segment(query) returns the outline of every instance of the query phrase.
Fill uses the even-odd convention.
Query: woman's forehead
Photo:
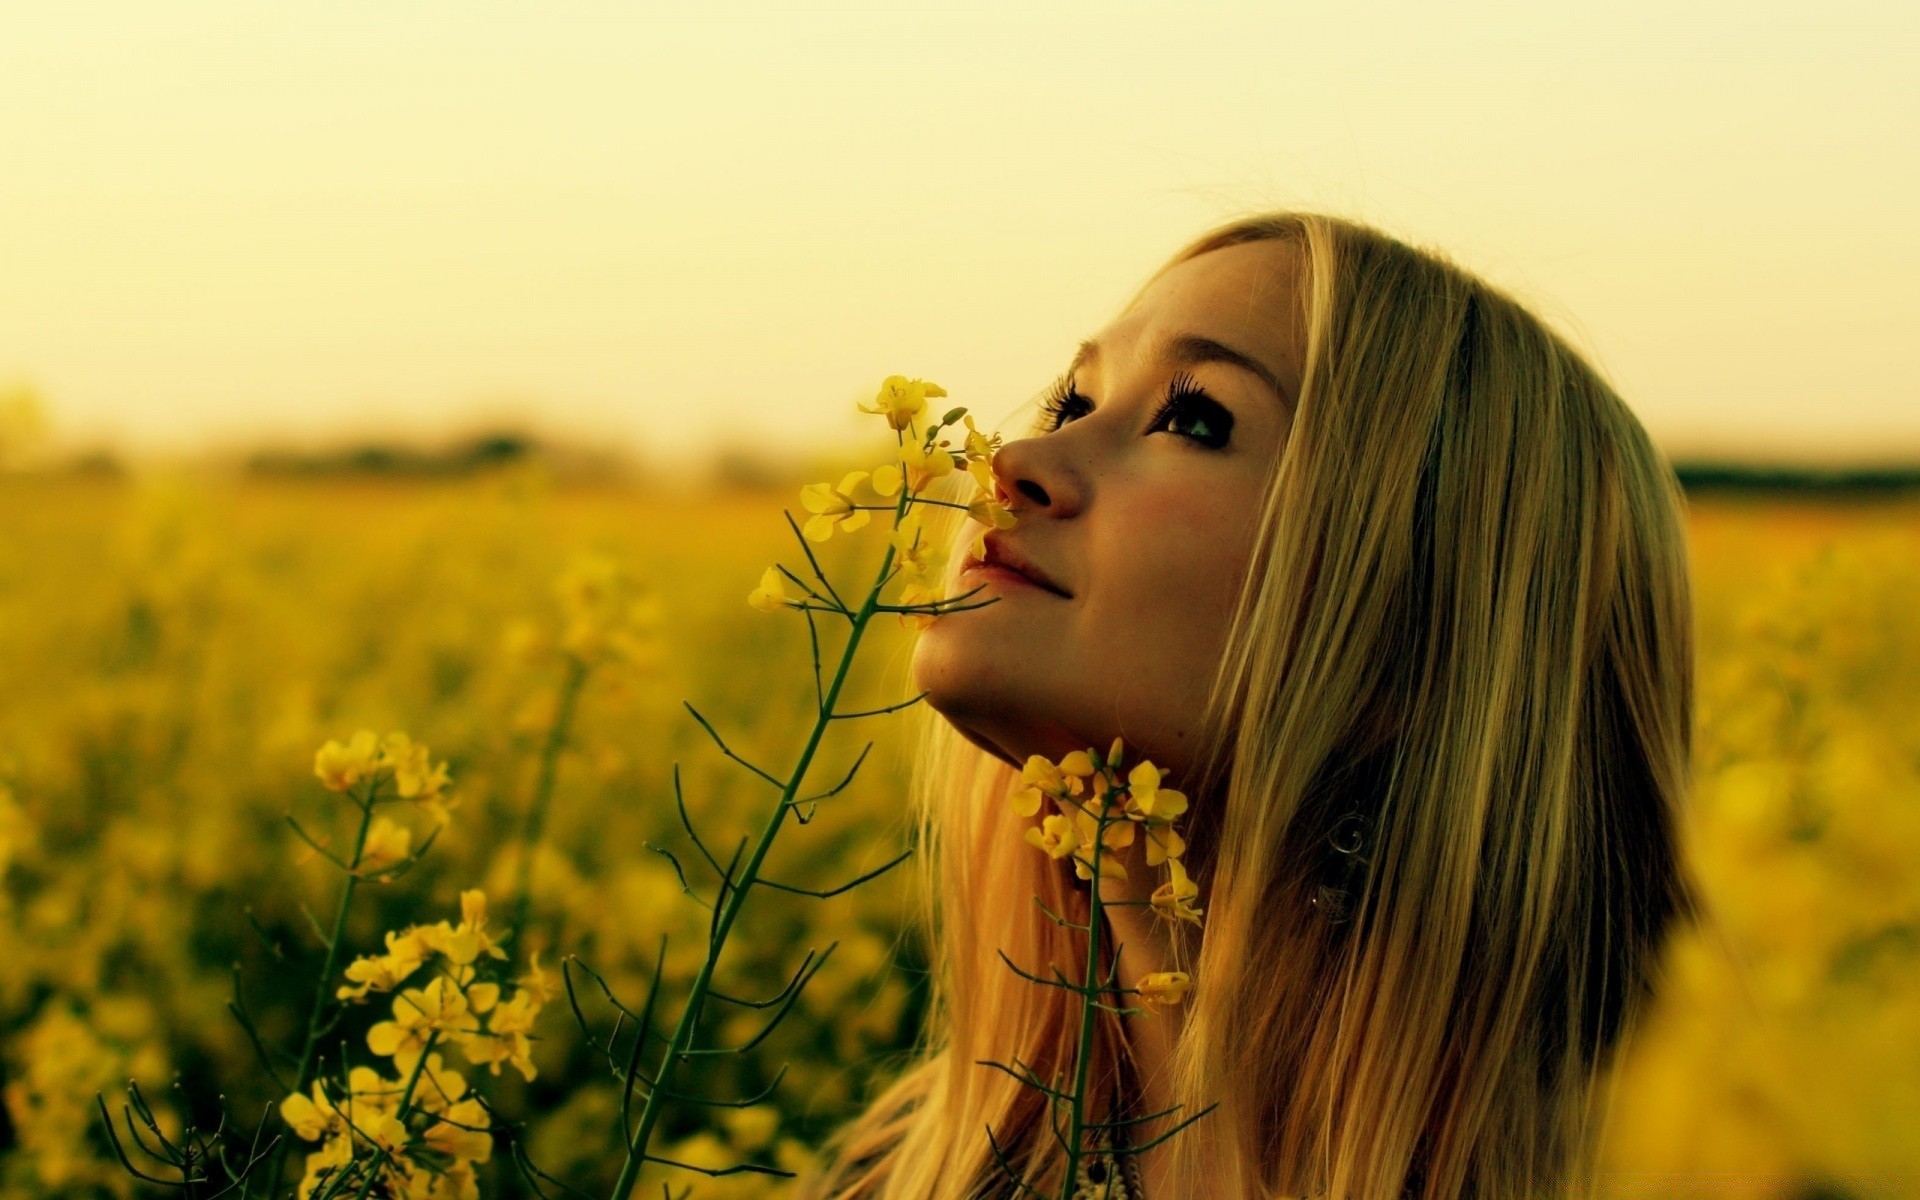
[[[1212,250],[1170,266],[1142,290],[1135,303],[1084,345],[1080,362],[1095,357],[1143,366],[1178,339],[1201,339],[1227,346],[1265,365],[1287,394],[1297,394],[1304,355],[1304,329],[1295,282],[1296,248],[1275,238]],[[1085,353],[1085,345],[1097,348],[1096,356]]]

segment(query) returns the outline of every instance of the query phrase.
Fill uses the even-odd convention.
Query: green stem
[[[558,759],[569,734],[577,699],[590,666],[579,657],[569,655],[567,673],[563,682],[555,718],[542,748],[534,794],[530,803],[521,844],[517,875],[514,915],[509,925],[507,944],[519,953],[520,937],[529,916],[533,859],[542,835],[556,779]]]
[[[370,784],[362,806],[362,818],[355,838],[354,849],[326,947],[326,954],[318,980],[291,1094],[304,1094],[312,1078],[321,1026],[353,896],[359,880],[357,871],[371,824],[378,780]],[[266,1173],[268,1198],[278,1190],[291,1144],[290,1139],[283,1136]],[[249,1176],[243,1196],[251,1200],[253,1177]]]
[[[862,636],[877,607],[878,596],[890,573],[895,550],[889,545],[875,581],[859,610],[852,616],[848,638],[831,684],[819,704],[814,726],[778,801],[765,823],[737,882],[730,888],[715,921],[707,955],[692,984],[686,1005],[659,1063],[610,1200],[628,1200],[644,1167],[649,1140],[662,1114],[676,1071],[690,1050],[717,963],[733,925],[798,792],[827,729]],[[895,508],[896,522],[910,500],[905,488]],[[648,1036],[642,1029],[635,1036]]]
[[[1076,1079],[1071,1093],[1067,1167],[1060,1200],[1071,1200],[1076,1187],[1083,1153],[1082,1143],[1086,1127],[1085,1110],[1091,1060],[1089,1050],[1092,1043],[1100,990],[1097,984],[1103,913],[1101,894],[1100,867],[1108,818],[1104,808],[1097,817],[1090,870],[1088,936],[1083,979],[1080,991],[1082,1003],[1081,1024],[1076,1051]]]

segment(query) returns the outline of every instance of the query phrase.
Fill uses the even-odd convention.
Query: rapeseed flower
[[[1002,435],[997,431],[989,435],[982,434],[976,426],[971,414],[965,414],[963,418],[967,431],[964,443],[964,454],[971,464],[988,465],[1002,443]]]
[[[464,993],[445,976],[437,976],[423,988],[404,990],[393,1002],[393,1019],[377,1023],[367,1032],[367,1046],[376,1054],[392,1058],[404,1071],[418,1062],[430,1039],[436,1036],[462,1043],[482,1028]]]
[[[933,382],[890,374],[881,384],[873,406],[857,404],[857,408],[861,411],[885,416],[891,428],[897,431],[908,430],[913,423],[913,418],[924,410],[927,398],[946,397],[947,391]]]
[[[336,994],[340,1000],[360,1001],[371,991],[392,992],[422,966],[433,951],[417,926],[402,932],[389,931],[385,935],[387,954],[359,957],[345,969],[345,975],[351,984],[340,987]]]
[[[1197,926],[1201,924],[1202,912],[1190,903],[1198,894],[1198,887],[1187,875],[1179,858],[1168,858],[1167,862],[1171,879],[1157,887],[1150,897],[1151,904],[1156,913],[1168,919],[1185,921]]]
[[[967,510],[969,518],[996,529],[1010,529],[1017,523],[1017,518],[988,490],[983,489],[968,503]]]
[[[328,790],[343,792],[375,773],[380,765],[380,747],[377,735],[372,730],[360,730],[346,744],[330,739],[315,755],[315,773]]]
[[[777,567],[768,567],[763,574],[760,585],[748,595],[748,604],[762,612],[775,612],[787,607],[793,598],[786,592],[785,577]]]
[[[1130,818],[1158,825],[1165,825],[1184,813],[1188,805],[1187,797],[1179,791],[1159,787],[1162,772],[1150,762],[1141,762],[1133,767],[1128,776],[1127,814]]]
[[[1027,829],[1025,833],[1025,840],[1056,859],[1075,853],[1080,844],[1080,833],[1069,818],[1059,815],[1050,815],[1044,819],[1041,826]]]
[[[291,1130],[303,1140],[317,1142],[345,1130],[346,1122],[327,1095],[323,1083],[317,1080],[312,1085],[312,1099],[295,1092],[284,1099],[280,1106],[282,1116]]]
[[[942,441],[929,448],[915,439],[910,439],[900,447],[900,457],[905,468],[906,480],[910,493],[917,494],[923,491],[934,481],[951,473],[956,466],[953,452]]]
[[[1193,986],[1189,973],[1178,971],[1150,972],[1140,978],[1136,989],[1142,1001],[1150,1005],[1168,1005],[1181,1003]]]
[[[474,963],[482,954],[497,959],[506,959],[507,955],[491,932],[486,929],[487,915],[487,899],[484,891],[476,888],[463,891],[460,896],[462,920],[457,927],[444,920],[421,930],[421,936],[431,948],[443,954],[456,965],[464,966]]]
[[[852,532],[864,526],[872,517],[869,509],[859,507],[852,493],[871,474],[864,469],[847,472],[837,487],[826,483],[809,484],[801,489],[802,505],[814,515],[804,524],[803,533],[810,541],[825,542],[837,527],[843,532]]]
[[[384,816],[375,818],[364,839],[356,869],[362,875],[378,874],[406,860],[411,850],[411,831]]]
[[[540,999],[529,989],[519,989],[510,999],[493,1008],[486,1031],[465,1041],[465,1051],[470,1061],[489,1067],[493,1074],[499,1074],[502,1063],[510,1063],[529,1081],[535,1078],[537,1070],[531,1059],[531,1031],[541,1007]]]

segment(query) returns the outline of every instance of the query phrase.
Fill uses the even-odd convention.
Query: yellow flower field
[[[326,858],[352,845],[354,734],[406,732],[390,747],[411,803],[383,808],[332,982],[366,987],[400,929],[463,918],[460,929],[525,927],[510,972],[575,953],[630,1004],[642,997],[664,934],[670,983],[699,969],[707,920],[656,845],[692,863],[674,804],[675,764],[692,818],[728,849],[761,817],[768,786],[725,759],[682,704],[688,700],[746,757],[784,771],[813,703],[805,622],[781,614],[768,564],[798,553],[779,511],[838,528],[814,550],[829,565],[874,557],[832,488],[803,508],[795,491],[693,495],[553,485],[535,470],[448,482],[0,479],[0,1194],[37,1197],[153,1195],[114,1160],[95,1095],[120,1119],[135,1078],[165,1131],[213,1122],[223,1094],[232,1127],[320,1135],[329,1113],[304,1100],[289,1113],[260,1056],[298,1049],[342,876]],[[1826,503],[1698,501],[1693,526],[1700,642],[1698,784],[1688,832],[1718,933],[1676,946],[1669,992],[1621,1071],[1605,1153],[1616,1195],[1793,1195],[1818,1176],[1857,1196],[1920,1194],[1920,715],[1920,502]],[[807,952],[836,944],[791,1015],[757,1050],[702,1077],[703,1091],[751,1097],[790,1064],[764,1104],[670,1111],[659,1152],[716,1168],[747,1158],[793,1170],[907,1050],[925,997],[924,946],[907,923],[909,876],[901,871],[826,901],[756,895],[725,956],[727,987],[749,996],[776,995]],[[473,1059],[448,1053],[462,1112],[486,1100],[541,1169],[602,1196],[619,1168],[621,1112],[614,1074],[559,992],[515,991],[515,1042]],[[870,870],[907,848],[900,726],[883,717],[833,731],[820,753],[833,775],[878,739],[854,783],[774,847],[771,876],[821,888]],[[851,708],[903,700],[909,624],[882,620],[848,691]],[[531,1195],[514,1166],[450,1124],[438,1127],[452,1159],[473,1160],[481,1195]],[[330,1038],[430,1046],[376,989]],[[778,1196],[767,1177],[688,1178],[698,1196]],[[596,1040],[614,1028],[614,1009],[577,971],[578,1003]],[[550,791],[539,851],[524,863],[515,846],[532,801]],[[725,1007],[744,1041],[764,1016]]]

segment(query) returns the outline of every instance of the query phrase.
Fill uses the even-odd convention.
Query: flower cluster
[[[614,559],[604,554],[586,554],[575,558],[554,582],[566,624],[559,640],[560,648],[573,658],[588,664],[615,660],[639,667],[654,666],[662,656],[659,628],[662,617],[658,601]]]
[[[414,741],[404,732],[390,732],[383,739],[370,730],[360,730],[345,743],[330,739],[315,755],[314,772],[326,789],[347,794],[361,784],[367,785],[358,802],[368,805],[376,803],[383,787],[390,789],[385,798],[407,801],[432,818],[437,828],[446,825],[457,802],[445,793],[450,781],[446,762],[433,763],[426,745]],[[382,874],[407,861],[414,852],[411,828],[384,815],[372,817],[357,862],[348,865],[362,876]]]
[[[935,606],[941,600],[938,582],[948,562],[948,550],[933,539],[913,506],[932,505],[964,509],[969,518],[993,529],[1012,528],[1015,516],[997,499],[991,463],[1001,444],[1001,435],[982,433],[964,407],[953,408],[922,432],[920,424],[928,399],[947,396],[945,389],[932,382],[895,375],[883,380],[873,405],[857,404],[858,409],[885,417],[899,444],[895,460],[868,469],[849,470],[838,483],[811,483],[802,488],[799,500],[810,515],[801,531],[808,541],[825,542],[836,532],[854,532],[869,523],[875,511],[901,512],[890,537],[896,557],[889,579],[902,583],[896,607]],[[789,589],[793,583],[814,599],[821,598],[793,575],[769,566],[747,600],[754,608],[768,612],[806,604],[807,598]],[[974,496],[965,505],[922,496],[935,482],[964,469],[977,487]],[[961,423],[966,431],[957,448],[942,433]],[[901,614],[924,627],[933,613]]]
[[[1015,814],[1038,821],[1023,832],[1027,842],[1055,859],[1071,857],[1078,878],[1126,879],[1128,875],[1119,853],[1142,839],[1147,867],[1166,867],[1167,878],[1152,891],[1149,905],[1162,918],[1200,925],[1204,912],[1194,905],[1199,891],[1180,860],[1187,846],[1173,823],[1188,810],[1188,798],[1180,791],[1162,786],[1163,772],[1148,760],[1139,761],[1122,776],[1123,740],[1116,737],[1104,759],[1095,750],[1073,751],[1057,762],[1036,753],[1022,767],[1022,785],[1010,798]],[[1139,989],[1144,1000],[1161,1003],[1178,1002],[1192,983],[1182,971],[1145,976]]]
[[[393,1060],[393,1077],[365,1065],[351,1069],[337,1098],[324,1080],[314,1082],[311,1098],[296,1093],[283,1100],[281,1114],[299,1138],[323,1145],[308,1157],[300,1195],[366,1155],[377,1154],[386,1195],[431,1200],[474,1197],[473,1163],[486,1161],[491,1152],[490,1122],[483,1101],[469,1094],[464,1076],[446,1067],[438,1048],[459,1045],[470,1062],[498,1073],[505,1062],[531,1081],[537,1072],[531,1060],[531,1031],[539,1011],[556,994],[549,974],[535,961],[508,989],[488,976],[507,954],[487,924],[487,899],[475,888],[461,893],[461,918],[387,933],[385,953],[360,957],[346,968],[338,999],[360,1003],[373,993],[393,993],[392,1016],[370,1027],[365,1044],[374,1054]],[[421,987],[405,986],[425,969],[434,973]]]
[[[446,1067],[441,1054],[431,1052],[419,1066],[408,1097],[409,1085],[366,1066],[352,1067],[343,1088],[323,1079],[314,1081],[310,1096],[294,1093],[283,1100],[279,1109],[290,1130],[303,1140],[322,1144],[308,1156],[297,1196],[306,1200],[338,1174],[360,1164],[376,1176],[366,1194],[406,1200],[478,1200],[476,1165],[492,1157],[489,1113],[481,1100],[469,1094],[467,1081],[459,1072]]]

